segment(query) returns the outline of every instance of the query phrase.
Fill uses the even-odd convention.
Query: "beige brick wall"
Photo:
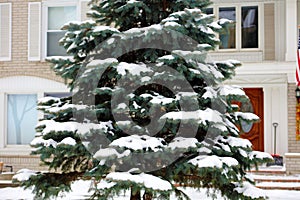
[[[294,83],[292,83],[288,85],[288,151],[291,153],[300,153],[300,141],[296,141],[296,135],[295,137],[296,131],[296,107],[295,88],[296,88]]]
[[[49,63],[42,61],[28,61],[28,2],[40,2],[40,0],[0,0],[0,3],[12,3],[12,48],[11,61],[0,61],[0,78],[12,76],[32,76],[39,77],[56,81],[63,82],[61,78],[55,75],[51,69]],[[15,172],[23,168],[38,170],[46,170],[47,168],[40,166],[39,157],[26,155],[4,155],[0,153],[0,161],[3,161],[5,165],[12,165]],[[5,170],[9,170],[7,167]]]
[[[40,2],[36,0],[0,0],[0,3],[4,3],[11,2],[12,4],[12,60],[8,61],[0,62],[0,78],[11,76],[21,75],[30,76],[34,76],[48,79],[62,82],[61,78],[55,75],[50,68],[49,63],[45,62],[36,62],[28,61],[28,2]]]
[[[300,152],[299,154],[297,153],[288,153],[290,154],[286,154],[286,173],[289,174],[300,174]]]
[[[47,167],[43,166],[40,165],[40,161],[39,157],[35,156],[31,156],[11,155],[0,155],[0,161],[4,163],[4,165],[9,165],[13,166],[13,171],[16,172],[21,169],[27,168],[25,169],[39,170],[43,171],[48,169]],[[4,168],[5,171],[9,171],[10,169],[8,168]]]

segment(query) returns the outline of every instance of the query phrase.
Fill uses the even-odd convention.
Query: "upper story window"
[[[63,47],[59,45],[59,40],[64,36],[65,32],[65,31],[60,30],[63,25],[68,22],[76,20],[77,18],[76,6],[56,6],[50,7],[51,6],[47,7],[47,21],[46,46],[46,56],[67,56],[66,51]]]
[[[259,27],[258,20],[258,6],[244,6],[242,7],[241,8],[241,24],[242,48],[257,48],[259,47],[258,38],[258,25]]]
[[[61,30],[62,26],[66,23],[70,21],[83,21],[88,19],[86,14],[89,10],[89,5],[88,7],[89,0],[44,0],[42,1],[28,2],[28,61],[36,61],[45,60],[46,57],[55,56],[66,56],[66,52],[64,48],[59,45],[59,40],[64,36],[65,32]],[[1,48],[0,50],[0,61],[1,59]],[[0,24],[0,30],[2,30],[1,27],[1,22]]]
[[[205,12],[209,14],[215,13],[217,19],[225,18],[231,20],[233,23],[229,25],[227,30],[219,34],[220,43],[219,50],[228,50],[259,49],[260,47],[260,36],[259,38],[260,33],[259,7],[258,5],[237,5],[231,6],[233,5],[227,6],[217,5],[212,8],[208,8]]]
[[[219,35],[219,38],[221,42],[219,49],[235,49],[236,47],[236,8],[234,7],[222,7],[220,8],[219,9],[219,18],[225,18],[233,21],[233,23],[229,25],[228,29],[224,32]]]
[[[66,51],[63,46],[59,45],[59,42],[66,32],[60,29],[64,26],[63,25],[71,21],[80,21],[80,15],[82,12],[80,11],[81,7],[81,1],[75,0],[45,0],[41,3],[42,11],[41,13],[42,15],[42,59],[53,56],[67,56]]]

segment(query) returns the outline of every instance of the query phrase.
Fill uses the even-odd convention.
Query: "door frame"
[[[284,155],[288,150],[289,131],[288,126],[288,86],[287,77],[283,74],[252,74],[248,72],[241,74],[237,73],[234,79],[226,81],[225,84],[232,85],[237,85],[242,88],[263,88],[264,96],[264,151],[269,153],[273,153],[274,145],[273,128],[272,123],[276,122],[280,124],[279,125],[276,130],[277,134],[277,153]],[[294,94],[294,89],[292,90],[293,94]]]

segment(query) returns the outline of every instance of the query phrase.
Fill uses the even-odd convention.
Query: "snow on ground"
[[[79,180],[72,185],[72,192],[59,197],[57,200],[67,200],[82,199],[86,198],[89,194],[88,189],[91,183],[92,182]],[[33,200],[33,195],[30,190],[23,190],[21,187],[13,188],[8,187],[0,189],[0,199],[3,200],[9,199],[16,200],[20,199],[29,200]],[[300,195],[300,191],[273,190],[263,190],[269,198],[269,200],[298,200]],[[190,188],[187,188],[183,190],[190,196],[192,200],[211,200],[212,198],[206,196],[207,189],[202,189],[198,190]],[[114,200],[129,200],[129,191],[123,195],[117,196],[119,197],[114,197]],[[222,200],[225,199],[221,197],[220,193],[216,193],[217,197],[217,200]],[[170,200],[177,199],[173,196],[171,196]]]

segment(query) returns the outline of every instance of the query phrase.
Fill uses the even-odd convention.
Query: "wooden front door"
[[[250,99],[250,103],[241,105],[241,110],[244,111],[248,112],[252,112],[260,117],[260,122],[252,124],[244,124],[241,128],[244,133],[240,137],[245,138],[251,141],[254,150],[260,151],[264,151],[264,109],[263,105],[264,105],[263,93],[263,89],[261,88],[244,88],[244,90],[247,95]]]

